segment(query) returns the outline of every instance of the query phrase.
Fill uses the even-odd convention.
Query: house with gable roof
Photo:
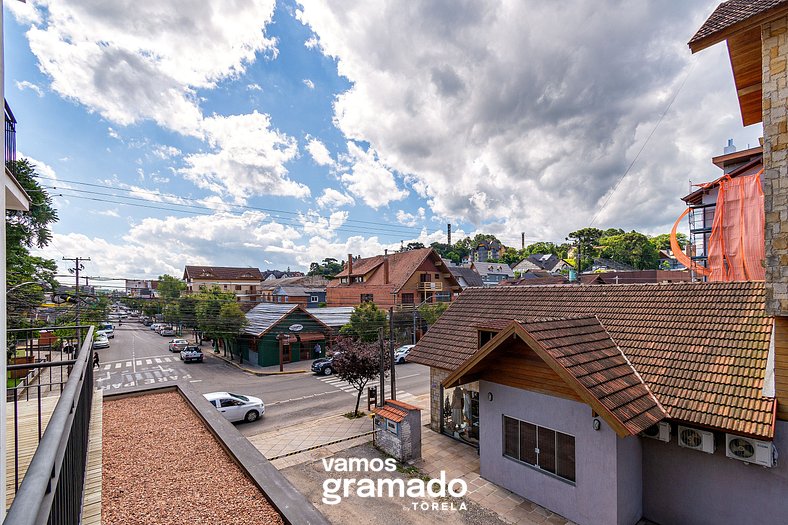
[[[509,265],[505,263],[479,262],[472,262],[470,268],[476,271],[481,277],[484,286],[496,286],[505,280],[514,278],[514,273]]]
[[[693,52],[727,40],[744,125],[764,122],[765,281],[628,284],[616,286],[514,286],[465,290],[411,352],[408,359],[431,367],[431,428],[480,447],[480,475],[580,524],[630,524],[639,522],[708,524],[727,523],[783,524],[788,516],[788,464],[779,454],[788,450],[788,225],[788,154],[788,67],[788,0],[751,1],[731,0],[720,4],[689,43]]]
[[[183,279],[187,284],[186,293],[197,293],[202,290],[207,290],[215,286],[219,287],[222,291],[235,294],[239,301],[249,301],[254,302],[259,300],[260,288],[263,280],[263,276],[258,268],[244,267],[193,266],[187,264],[184,271]]]
[[[355,258],[349,254],[345,267],[326,287],[326,299],[328,306],[356,306],[364,302],[372,302],[381,308],[419,305],[420,303],[443,302],[451,302],[461,290],[460,284],[437,253],[431,248],[425,248],[365,258]]]

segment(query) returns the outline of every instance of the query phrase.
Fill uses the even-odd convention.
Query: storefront
[[[445,434],[478,447],[479,439],[479,382],[474,382],[447,389],[441,388],[441,431]]]

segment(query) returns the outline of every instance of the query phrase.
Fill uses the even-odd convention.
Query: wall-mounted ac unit
[[[772,442],[762,441],[726,433],[726,456],[730,458],[767,467],[772,467],[776,465],[777,461],[777,451]]]
[[[679,446],[696,450],[711,454],[715,452],[714,434],[711,432],[678,425],[678,442]]]
[[[670,423],[662,421],[648,428],[641,432],[641,436],[659,440],[665,442],[669,442],[670,438],[671,430]]]

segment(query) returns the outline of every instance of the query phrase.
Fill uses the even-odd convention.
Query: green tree
[[[628,264],[638,269],[656,269],[658,262],[658,250],[647,236],[636,231],[632,231],[627,233],[600,238],[600,244],[602,245],[601,256],[621,263]]]
[[[595,257],[598,257],[599,251],[597,247],[604,233],[601,229],[586,227],[568,234],[568,239],[573,240],[580,249],[581,258],[579,271],[582,271],[590,267]]]
[[[342,271],[343,267],[341,263],[339,263],[337,259],[331,258],[324,258],[322,263],[314,262],[310,263],[310,269],[307,275],[314,276],[319,276],[321,275],[327,278],[332,278]]]
[[[410,242],[404,247],[404,251],[410,251],[412,250],[425,248],[424,244],[420,242]]]
[[[670,233],[663,233],[665,234],[660,234],[651,238],[651,240],[655,247],[659,250],[667,250],[671,249],[670,238]],[[688,242],[688,238],[686,234],[678,232],[676,236],[677,241],[683,251],[685,249]]]
[[[359,415],[359,407],[361,396],[368,382],[380,374],[380,366],[381,352],[379,344],[356,340],[347,337],[337,339],[334,344],[335,355],[332,363],[338,377],[352,385],[357,391],[357,398],[354,413],[355,417]],[[389,369],[389,359],[384,359],[384,371]]]
[[[186,288],[186,285],[181,279],[165,274],[158,277],[159,281],[157,291],[161,298],[167,300],[174,300],[179,298],[181,294]]]
[[[350,322],[342,327],[340,330],[341,335],[356,337],[364,342],[369,342],[377,340],[379,332],[381,328],[385,330],[387,318],[385,310],[380,310],[374,303],[366,302],[354,308],[350,318]]]
[[[418,311],[422,318],[426,322],[428,326],[432,326],[438,319],[449,307],[449,303],[442,302],[431,304],[424,304],[419,307]]]

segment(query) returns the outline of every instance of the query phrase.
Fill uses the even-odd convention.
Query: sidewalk
[[[229,357],[223,355],[223,352],[215,353],[211,350],[204,352],[206,356],[216,357],[247,373],[259,376],[282,375],[306,373],[311,372],[311,364],[313,360],[300,361],[283,364],[283,371],[280,371],[279,365],[265,367],[246,361],[242,364],[238,364],[237,357],[235,361]]]
[[[543,524],[568,525],[572,522],[548,510],[480,477],[479,458],[476,448],[429,429],[429,393],[408,402],[422,408],[422,458],[411,463],[424,475],[437,478],[444,470],[448,479],[461,478],[466,481],[468,488],[467,499],[497,514],[501,520],[507,523],[520,525]],[[369,417],[350,420],[341,415],[335,415],[257,435],[249,438],[250,442],[268,458],[277,469],[282,470],[298,465],[315,462],[350,448],[372,441],[372,424]]]

